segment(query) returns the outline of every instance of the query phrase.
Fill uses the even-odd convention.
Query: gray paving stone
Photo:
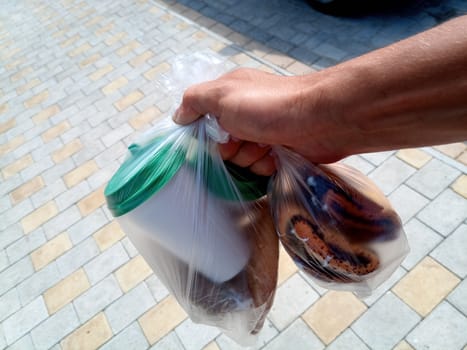
[[[200,324],[196,324],[188,318],[184,321],[177,327],[176,327],[175,331],[181,341],[183,345],[186,350],[192,350],[201,349],[205,346],[220,334],[220,331],[215,327]]]
[[[0,236],[0,249],[3,249],[2,250],[13,242],[19,239],[23,236],[23,231],[20,225],[18,224],[14,224],[6,228],[2,228],[0,229],[2,233]]]
[[[118,333],[134,321],[140,316],[151,308],[155,303],[150,291],[144,283],[140,283],[140,284],[125,294],[108,307],[105,312],[110,325],[114,333]]]
[[[88,276],[89,280],[91,284],[95,284],[107,275],[129,260],[128,256],[120,242],[118,242],[100,254],[95,258],[85,265],[84,268]]]
[[[127,136],[134,132],[133,128],[131,128],[128,124],[124,124],[119,127],[115,129],[111,132],[106,135],[102,138],[104,145],[108,147],[119,141],[126,136]]]
[[[151,292],[156,301],[158,302],[162,300],[169,295],[169,291],[167,289],[157,277],[157,276],[153,274],[144,281]]]
[[[124,155],[126,155],[128,151],[127,148],[123,142],[118,142],[108,148],[104,151],[99,154],[95,159],[96,162],[99,167],[102,168],[106,166],[113,161]]]
[[[26,257],[15,263],[11,265],[6,269],[0,272],[0,281],[3,281],[0,285],[0,296],[10,289],[15,286],[19,283],[33,274],[34,270],[31,262],[29,257]]]
[[[1,296],[0,297],[0,322],[21,308],[21,305],[16,288],[12,288],[6,293]]]
[[[22,180],[20,176],[14,175],[14,176],[9,178],[9,179],[2,181],[0,189],[0,195],[5,195],[9,193],[9,192],[22,184]]]
[[[451,292],[447,299],[451,302],[453,306],[457,308],[460,311],[466,316],[467,316],[467,279],[465,279]]]
[[[60,136],[61,139],[64,144],[66,144],[78,137],[86,133],[91,129],[90,125],[86,122],[83,121],[83,122],[75,126],[68,130]]]
[[[462,278],[467,278],[467,257],[465,253],[465,249],[467,246],[467,225],[463,224],[457,229],[438,246],[430,255],[452,271]]]
[[[78,318],[72,304],[68,304],[31,331],[31,337],[37,350],[45,349],[43,350],[50,349],[53,345],[57,343],[64,337],[80,325]]]
[[[248,347],[249,350],[258,350],[272,340],[278,333],[277,329],[273,325],[268,319],[266,319],[263,327],[259,334],[255,344],[256,345]],[[242,350],[246,348],[240,345],[224,334],[222,334],[216,338],[216,342],[221,350]]]
[[[10,265],[6,251],[2,249],[1,251],[0,249],[0,272],[4,270],[4,269]]]
[[[48,313],[44,302],[42,296],[40,296],[14,314],[12,315],[3,322],[3,327],[7,344],[11,344],[13,343],[27,333],[33,328],[48,317]]]
[[[82,241],[91,235],[104,225],[108,223],[108,221],[101,209],[97,209],[90,214],[74,224],[67,229],[70,239],[73,244],[76,244]]]
[[[353,155],[344,159],[342,162],[345,164],[355,168],[364,174],[367,174],[372,171],[375,167],[374,165],[373,165],[362,157],[357,155]]]
[[[295,274],[285,282],[277,289],[273,305],[269,314],[269,318],[276,328],[282,331],[285,328],[295,319],[317,300],[319,296],[305,281],[300,275]]]
[[[462,197],[450,189],[446,189],[444,192],[426,206],[417,216],[417,218],[444,236],[448,235],[462,222],[467,218],[467,201]]]
[[[429,200],[417,192],[406,186],[403,184],[393,192],[391,194],[388,198],[396,211],[400,217],[403,223],[406,223],[410,219],[424,207],[429,203]]]
[[[132,243],[128,238],[129,237],[126,237],[121,241],[130,258],[132,258],[139,254],[137,250]]]
[[[69,250],[56,260],[62,279],[83,265],[96,256],[100,253],[99,249],[94,239],[91,237]]]
[[[393,294],[388,292],[360,317],[351,327],[354,332],[367,344],[373,349],[389,349],[395,346],[420,320],[420,316],[408,306],[399,299]]]
[[[91,189],[88,183],[84,180],[67,191],[59,195],[55,199],[59,211],[62,211],[67,208],[76,203],[91,192]]]
[[[26,168],[20,172],[22,178],[24,182],[25,182],[40,174],[46,170],[54,166],[54,162],[52,160],[50,156],[45,156],[40,162],[36,162]]]
[[[344,332],[337,337],[326,349],[331,350],[345,350],[349,349],[356,350],[369,350],[368,346],[350,329],[348,327]]]
[[[94,190],[107,183],[120,166],[122,162],[118,162],[116,161],[111,163],[105,167],[99,170],[89,177],[87,180],[91,187],[93,191]]]
[[[57,283],[61,278],[58,268],[56,263],[52,262],[42,269],[38,271],[28,278],[19,284],[17,288],[19,297],[21,302],[23,306],[39,296],[45,291]]]
[[[185,350],[180,340],[176,334],[175,331],[172,331],[156,343],[149,349],[154,350],[164,350],[168,349],[173,350]]]
[[[49,168],[41,174],[41,175],[43,179],[48,188],[48,186],[55,183],[62,178],[62,176],[66,174],[75,168],[76,166],[72,159],[71,158],[67,158],[61,162]]]
[[[30,335],[28,334],[27,334],[8,347],[8,350],[34,350],[35,348]],[[1,345],[0,349],[2,349]]]
[[[393,151],[387,151],[383,152],[378,152],[361,154],[360,156],[362,157],[376,166],[379,166],[393,154],[396,153]]]
[[[147,349],[149,345],[140,327],[138,322],[133,322],[132,324],[123,330],[106,343],[99,349],[104,350],[118,350],[122,349],[129,350],[136,350]]]
[[[437,159],[432,159],[407,181],[407,185],[411,187],[429,198],[433,199],[438,195],[456,179],[461,174],[458,170]]]
[[[119,286],[117,281],[113,275],[110,275],[75,299],[73,302],[76,312],[82,324],[116,300],[123,294]]]
[[[4,334],[3,327],[0,326],[0,349],[2,349],[6,348],[7,345],[6,340]]]
[[[467,318],[454,308],[448,302],[442,302],[407,336],[407,341],[416,349],[461,349],[467,344]]]
[[[42,227],[48,240],[63,232],[76,222],[81,219],[81,214],[76,206],[72,206],[62,211],[50,220],[45,223]]]
[[[408,222],[404,227],[407,237],[409,243],[410,251],[408,255],[402,263],[402,266],[407,269],[411,269],[429,253],[443,238],[438,234],[427,226],[415,218]]]
[[[395,157],[391,157],[383,163],[370,173],[369,177],[376,183],[385,195],[388,195],[401,185],[408,178],[415,172],[415,169],[408,165],[404,162]]]
[[[299,318],[293,322],[290,326],[281,333],[268,344],[264,348],[264,350],[270,350],[293,349],[300,350],[319,349],[323,349],[324,347],[322,343],[306,324]]]
[[[6,248],[6,252],[8,255],[10,263],[13,263],[19,260],[46,242],[46,238],[44,232],[42,228],[39,228],[34,231],[24,236]]]
[[[11,208],[12,205],[10,200],[9,196],[2,196],[0,199],[0,213],[2,213]]]
[[[373,291],[371,295],[366,297],[362,298],[362,301],[369,306],[373,305],[377,301],[387,293],[402,277],[404,277],[407,272],[400,266],[391,276],[379,286],[375,289]]]

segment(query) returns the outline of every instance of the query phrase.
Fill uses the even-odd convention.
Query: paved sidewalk
[[[236,345],[216,329],[192,323],[147,266],[106,209],[102,189],[125,157],[126,147],[170,108],[172,100],[160,92],[155,82],[160,74],[170,69],[169,61],[179,53],[210,49],[222,54],[235,66],[246,66],[289,74],[303,74],[319,68],[268,41],[265,46],[238,25],[235,31],[221,23],[219,14],[210,18],[204,13],[175,2],[140,0],[97,1],[87,0],[63,0],[54,2],[20,0],[1,2],[0,10],[0,349],[217,349],[239,349]],[[279,282],[275,303],[260,337],[258,349],[467,349],[467,147],[464,142],[440,147],[387,152],[351,157],[345,161],[366,173],[383,189],[402,217],[412,250],[400,268],[371,298],[360,300],[349,293],[327,292],[299,273],[285,253],[281,254]],[[335,22],[328,17],[313,13],[317,23]],[[447,1],[458,12],[463,2]],[[231,5],[238,2],[224,0],[217,3]],[[279,9],[281,1],[272,1],[274,8]],[[294,42],[291,38],[282,38],[285,44]],[[302,6],[298,1],[287,3]]]

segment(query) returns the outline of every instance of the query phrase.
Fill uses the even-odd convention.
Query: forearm
[[[350,154],[437,144],[463,140],[467,140],[467,16],[463,16],[423,33],[385,48],[370,53],[322,72],[323,83],[320,84],[321,101],[313,100],[311,110],[316,110],[316,104],[322,104],[321,109],[326,109],[324,121],[315,124],[320,134],[330,140],[326,148],[333,148],[339,157]],[[313,116],[308,119],[313,123]],[[313,124],[308,128],[313,131]]]

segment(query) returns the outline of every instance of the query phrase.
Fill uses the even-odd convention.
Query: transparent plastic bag
[[[320,285],[329,289],[353,291],[360,297],[367,296],[391,275],[400,264],[409,251],[408,243],[400,219],[385,196],[370,179],[355,169],[343,164],[317,165],[311,163],[299,155],[285,148],[275,146],[274,151],[277,156],[278,170],[271,182],[269,193],[273,218],[282,244],[299,268]]]
[[[105,190],[108,207],[136,248],[194,322],[217,326],[240,344],[252,344],[272,304],[277,281],[278,241],[266,197],[268,178],[256,175],[222,160],[216,143],[229,138],[218,126],[216,119],[208,116],[202,118],[187,126],[175,125],[169,116],[162,120],[136,143],[129,147],[130,155],[109,182]],[[195,65],[192,56],[180,57],[173,66],[173,79],[168,75],[164,78],[171,83],[170,87],[165,86],[174,94],[182,95],[185,85],[194,83],[193,76],[210,79],[217,68],[210,55],[197,57]],[[185,76],[185,82],[178,81],[176,76]],[[197,69],[196,74],[189,74],[191,69]]]

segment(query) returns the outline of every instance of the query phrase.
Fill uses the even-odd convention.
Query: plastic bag
[[[251,344],[262,325],[272,303],[277,281],[278,241],[266,197],[268,178],[256,175],[222,160],[218,150],[217,141],[226,140],[226,135],[222,133],[215,118],[205,117],[187,126],[175,125],[169,117],[162,120],[137,143],[130,146],[130,155],[109,182],[105,190],[108,207],[139,252],[145,259],[159,278],[171,292],[193,321],[219,327],[228,335],[241,344]],[[192,56],[179,58],[173,65],[173,77],[165,76],[171,84],[168,88],[171,93],[181,95],[185,86],[196,82],[193,77],[211,79],[214,71],[219,70],[211,55],[199,55],[194,62]]]
[[[274,151],[277,156],[278,164],[277,172],[272,180],[269,192],[273,217],[282,244],[297,265],[318,284],[329,289],[352,291],[361,297],[368,296],[374,289],[388,278],[400,264],[409,251],[408,244],[400,219],[384,195],[370,179],[355,169],[339,163],[328,165],[314,165],[299,155],[285,148],[275,147]]]

